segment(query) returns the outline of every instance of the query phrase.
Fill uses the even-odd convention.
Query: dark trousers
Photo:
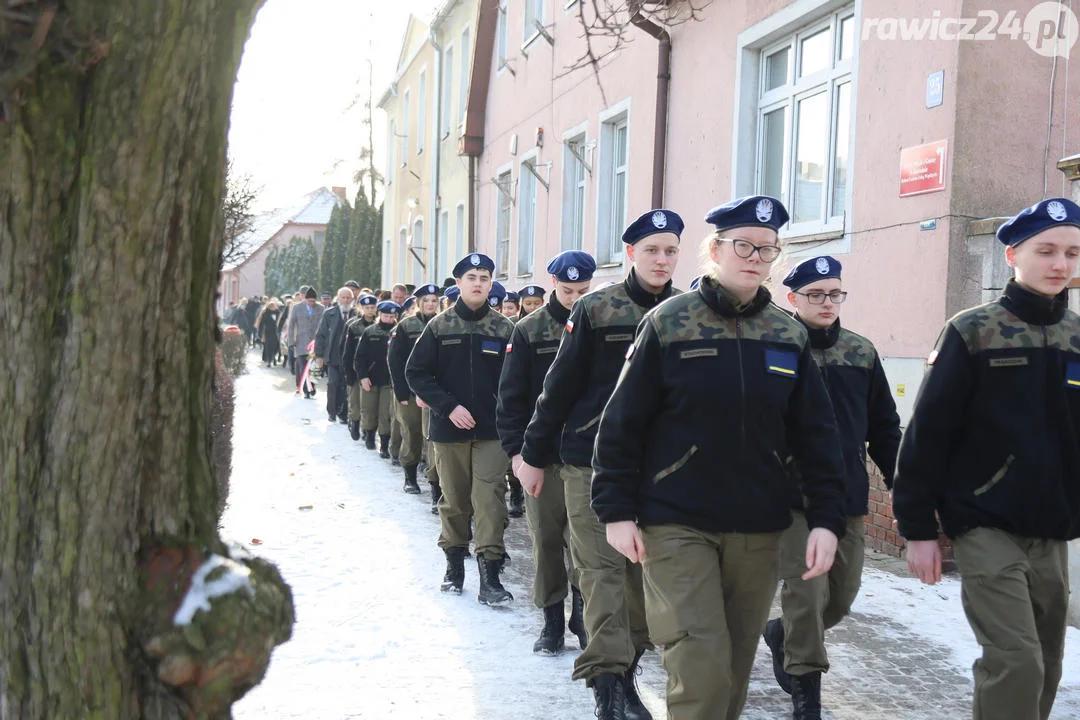
[[[327,387],[327,402],[326,406],[328,414],[340,419],[347,417],[348,410],[347,406],[348,392],[344,377],[343,368],[339,365],[327,365],[328,380]]]

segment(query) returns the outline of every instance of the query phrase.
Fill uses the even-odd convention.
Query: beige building
[[[410,15],[405,31],[394,80],[377,104],[387,115],[387,159],[383,233],[383,258],[382,281],[384,288],[395,282],[418,284],[429,281],[440,282],[469,247],[469,177],[468,158],[458,156],[458,142],[463,125],[472,58],[477,10],[477,0],[448,0],[429,25]]]

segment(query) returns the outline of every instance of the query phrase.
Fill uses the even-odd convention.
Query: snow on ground
[[[233,708],[237,720],[381,718],[468,720],[593,718],[592,693],[570,679],[577,641],[567,633],[567,651],[557,658],[535,657],[530,650],[543,621],[531,602],[531,559],[524,519],[512,520],[506,542],[513,559],[503,579],[516,598],[511,608],[496,611],[476,603],[478,584],[475,561],[468,560],[465,592],[460,598],[438,592],[445,561],[435,543],[439,530],[438,517],[429,513],[430,495],[410,496],[401,493],[402,473],[350,438],[346,427],[326,421],[324,383],[314,401],[294,397],[291,377],[284,371],[262,368],[255,354],[248,354],[249,373],[238,379],[231,492],[223,533],[276,563],[293,589],[297,621],[291,641],[275,650],[266,679]],[[833,668],[824,681],[825,718],[928,720],[967,716],[970,707],[971,663],[980,653],[961,611],[959,582],[951,577],[934,587],[869,565],[852,615],[828,635]],[[744,718],[778,718],[790,713],[790,700],[774,685],[764,643],[760,644]],[[1080,718],[1080,636],[1070,627],[1064,673],[1054,718]],[[656,718],[664,718],[664,674],[656,654],[648,653],[639,680],[642,696]]]

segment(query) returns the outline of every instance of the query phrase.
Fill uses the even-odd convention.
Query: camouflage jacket
[[[867,452],[883,473],[887,486],[891,486],[901,434],[899,419],[886,376],[876,349],[868,339],[842,327],[838,319],[831,327],[823,329],[807,328],[813,358],[821,371],[837,422],[845,468],[846,503],[845,512],[848,517],[867,514],[869,482],[866,467]]]
[[[518,321],[508,344],[499,385],[499,398],[497,408],[497,426],[504,451],[511,457],[521,452],[526,428],[531,418],[547,372],[555,358],[570,313],[552,292],[546,305]]]
[[[393,326],[375,323],[364,329],[357,344],[357,348],[354,357],[353,368],[357,378],[361,380],[368,378],[375,387],[384,387],[390,385],[390,375],[387,360],[387,344]]]
[[[591,464],[594,439],[601,414],[616,383],[627,349],[633,342],[638,325],[647,311],[679,292],[669,283],[659,296],[651,294],[640,286],[633,269],[622,283],[590,292],[575,302],[556,356],[546,378],[531,421],[527,429],[521,455],[533,467],[545,467],[561,460],[565,464],[587,467]]]
[[[791,525],[791,506],[801,490],[807,498],[807,519],[810,527],[825,527],[842,536],[845,525],[842,458],[835,421],[818,367],[811,358],[807,331],[800,323],[771,303],[768,291],[762,288],[748,305],[738,308],[706,277],[697,291],[672,299],[646,315],[600,424],[593,461],[592,506],[602,523],[636,519],[641,525],[683,524],[708,532],[777,532]],[[790,454],[803,474],[801,486],[785,465]]]
[[[927,362],[927,369],[899,453],[894,489],[894,510],[901,534],[909,540],[928,540],[937,538],[936,511],[946,534],[954,538],[975,527],[997,528],[1026,538],[1071,539],[1080,535],[1080,317],[1068,310],[1065,292],[1052,301],[1009,281],[1000,299],[959,313],[948,322]]]
[[[423,330],[407,360],[405,374],[410,388],[431,410],[429,436],[432,441],[449,443],[498,439],[495,421],[498,386],[506,344],[514,327],[510,321],[484,304],[475,312],[459,299],[452,307],[433,318]],[[468,410],[477,423],[471,430],[459,430],[449,419],[449,415],[459,404]]]
[[[360,336],[365,328],[375,323],[366,320],[358,313],[345,324],[345,340],[342,357],[342,365],[345,374],[346,384],[351,385],[357,381],[353,362]]]
[[[391,333],[388,349],[387,359],[390,371],[391,381],[397,401],[402,402],[409,400],[412,394],[405,376],[406,363],[416,341],[431,318],[416,314],[407,317],[399,322]]]

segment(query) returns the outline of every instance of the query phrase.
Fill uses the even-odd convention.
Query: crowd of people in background
[[[778,235],[789,215],[777,198],[752,195],[709,210],[704,270],[685,293],[672,286],[685,224],[671,209],[650,209],[623,232],[629,274],[623,280],[592,288],[595,258],[575,249],[558,254],[546,267],[550,286],[530,285],[509,293],[494,277],[495,262],[479,252],[463,257],[445,282],[372,291],[350,280],[333,295],[302,286],[291,298],[245,299],[225,316],[263,348],[263,363],[294,372],[296,396],[315,397],[314,375],[325,376],[327,419],[404,471],[404,493],[421,494],[417,473],[425,472],[446,563],[441,592],[463,593],[467,558],[475,553],[480,604],[501,608],[514,600],[501,582],[508,518],[527,515],[535,565],[532,601],[544,618],[533,652],[557,656],[569,628],[580,648],[572,676],[593,690],[599,720],[650,719],[633,680],[643,653],[662,647],[668,717],[674,720],[735,719],[742,714],[755,650],[764,636],[779,687],[791,695],[794,720],[821,720],[821,677],[829,668],[824,632],[847,616],[861,583],[868,454],[886,478],[913,574],[929,584],[941,579],[940,529],[952,540],[961,575],[965,612],[984,653],[975,665],[975,720],[1048,719],[1060,677],[1069,589],[1065,542],[1080,535],[1080,317],[1068,310],[1066,287],[1080,264],[1080,207],[1065,198],[1044,199],[1002,225],[997,234],[1014,275],[1000,298],[950,319],[930,357],[911,423],[904,433],[874,344],[841,325],[842,264],[828,254],[802,259],[784,277],[786,306],[777,303],[768,287],[771,267],[784,250]],[[768,619],[779,583],[781,616]]]

